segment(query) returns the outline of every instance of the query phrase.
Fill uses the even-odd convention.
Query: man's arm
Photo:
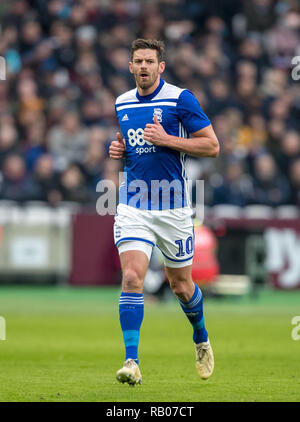
[[[196,132],[191,134],[191,138],[182,138],[167,134],[161,124],[157,120],[155,115],[153,124],[147,124],[144,133],[144,139],[151,142],[155,145],[167,147],[198,157],[217,157],[220,149],[218,140],[214,131],[211,125],[209,125],[202,129]]]

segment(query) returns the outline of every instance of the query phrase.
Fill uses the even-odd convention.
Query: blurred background
[[[196,180],[205,180],[204,227],[196,222],[196,247],[193,274],[195,280],[214,295],[242,295],[250,291],[256,293],[261,286],[292,289],[300,287],[300,83],[292,78],[292,58],[300,55],[300,2],[296,0],[227,0],[222,2],[217,0],[12,0],[0,3],[0,55],[6,59],[6,76],[0,80],[0,222],[2,233],[0,256],[0,283],[90,285],[120,285],[120,265],[117,251],[113,243],[113,215],[100,216],[96,213],[97,183],[106,178],[118,184],[122,163],[108,158],[108,148],[118,129],[114,108],[115,97],[136,85],[128,69],[130,44],[137,37],[163,39],[166,45],[166,70],[163,77],[166,81],[191,90],[211,120],[221,145],[221,153],[218,159],[187,159],[188,176],[193,180],[193,201],[196,206]],[[153,256],[145,285],[147,293],[165,298],[167,294],[160,253],[156,251]]]

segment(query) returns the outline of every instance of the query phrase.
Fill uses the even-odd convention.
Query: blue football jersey
[[[126,149],[124,175],[124,180],[120,187],[119,196],[119,202],[141,209],[156,210],[180,208],[189,205],[187,186],[187,178],[185,170],[185,160],[186,154],[167,147],[157,146],[143,139],[144,129],[147,123],[153,123],[154,115],[168,134],[183,138],[187,138],[191,134],[209,125],[210,121],[201,108],[197,99],[189,90],[180,88],[170,84],[161,79],[158,87],[151,95],[140,96],[136,88],[121,95],[117,98],[115,105],[116,113],[122,133],[126,143]]]

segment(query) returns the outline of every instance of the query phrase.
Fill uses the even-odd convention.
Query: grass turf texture
[[[300,314],[300,292],[262,292],[256,301],[249,298],[219,300],[208,298],[205,302],[206,324],[215,354],[215,372],[211,379],[202,382],[195,370],[195,361],[191,326],[175,300],[167,303],[146,303],[144,320],[141,332],[140,355],[143,384],[134,388],[117,383],[114,372],[122,366],[124,358],[122,336],[118,319],[119,288],[72,288],[0,287],[0,314],[6,318],[6,341],[0,341],[0,401],[43,401],[160,402],[241,401],[300,401],[300,341],[291,340],[292,317]]]

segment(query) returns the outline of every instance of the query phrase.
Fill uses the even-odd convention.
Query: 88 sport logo
[[[135,130],[131,128],[127,131],[128,141],[129,145],[133,147],[139,146],[140,147],[136,148],[136,153],[140,155],[144,153],[156,152],[156,148],[150,141],[146,141],[143,137],[144,135],[144,131],[141,127]],[[145,145],[149,145],[148,147]]]
[[[149,141],[144,140],[143,135],[144,137],[144,130],[141,128],[136,129],[138,130],[130,129],[129,129],[127,133],[128,137],[128,141],[131,146],[138,146],[136,145],[142,146],[146,144],[150,145],[154,145]]]

